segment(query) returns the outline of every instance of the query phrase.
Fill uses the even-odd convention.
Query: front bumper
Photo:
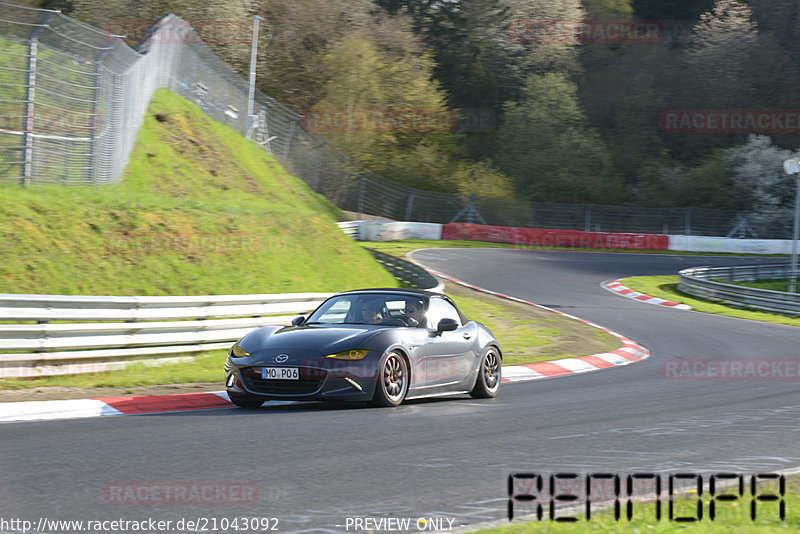
[[[366,401],[371,400],[375,391],[377,367],[375,363],[362,361],[354,362],[330,361],[314,366],[301,366],[289,365],[285,367],[298,367],[300,375],[300,380],[278,380],[261,378],[261,365],[237,365],[228,357],[225,368],[227,392],[232,395],[244,395],[266,400],[292,400]],[[268,367],[281,367],[271,363]]]

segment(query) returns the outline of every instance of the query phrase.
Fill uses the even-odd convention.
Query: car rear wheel
[[[260,407],[264,401],[260,399],[246,395],[242,395],[234,394],[229,393],[228,395],[231,401],[236,405],[243,408],[250,409],[254,409]]]
[[[470,394],[473,398],[488,398],[495,397],[500,386],[501,380],[501,359],[496,349],[490,347],[483,354],[478,372],[478,376],[474,387]]]
[[[402,355],[393,351],[387,355],[381,366],[378,374],[376,388],[373,399],[373,404],[377,406],[391,407],[400,405],[404,400],[408,390],[408,367],[406,362]]]

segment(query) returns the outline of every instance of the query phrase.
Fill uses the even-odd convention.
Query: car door
[[[459,383],[465,380],[470,373],[474,362],[473,347],[475,334],[470,327],[463,324],[460,315],[454,306],[444,298],[438,297],[431,297],[427,314],[428,328],[435,331],[440,320],[446,318],[455,320],[459,327],[452,331],[439,332],[430,336],[427,345],[428,358],[426,372],[427,379],[426,383],[427,387]]]

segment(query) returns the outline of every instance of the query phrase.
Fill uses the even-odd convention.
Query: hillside
[[[197,106],[166,90],[159,90],[153,99],[123,179],[119,185],[101,187],[38,185],[24,190],[14,183],[0,183],[0,292],[13,293],[147,295],[239,294],[318,291],[333,291],[372,286],[396,286],[395,280],[334,225],[342,213],[282,168],[272,157],[228,128],[207,118]]]

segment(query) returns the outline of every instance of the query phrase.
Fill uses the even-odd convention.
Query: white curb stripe
[[[89,399],[78,399],[76,400],[46,401],[37,401],[0,403],[0,422],[66,419],[116,415],[123,415],[120,411],[99,400]]]
[[[620,280],[609,281],[601,283],[601,287],[613,292],[623,297],[645,303],[658,305],[666,307],[684,310],[690,310],[693,308],[688,305],[674,302],[656,297],[651,296],[631,290],[622,284]]]

